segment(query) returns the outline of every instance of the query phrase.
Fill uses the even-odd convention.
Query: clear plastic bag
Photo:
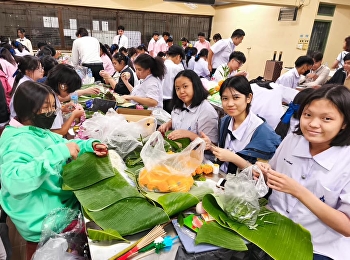
[[[64,260],[83,259],[84,249],[87,239],[82,215],[80,211],[68,208],[59,208],[50,212],[44,220],[42,226],[42,231],[40,241],[38,245],[38,248],[32,258],[34,260]]]
[[[268,188],[265,183],[263,175],[259,168],[252,165],[235,175],[229,173],[226,177],[225,190],[222,196],[223,208],[224,210],[230,218],[235,220],[248,226],[248,227],[252,227],[255,225],[260,208],[258,199],[263,196],[267,194]],[[260,174],[258,180],[254,180],[253,175],[253,170]]]
[[[148,191],[163,192],[181,191],[186,192],[191,188],[194,182],[192,177],[192,173],[203,161],[205,147],[205,143],[201,138],[197,138],[193,141],[182,152],[169,154],[165,151],[164,144],[164,139],[160,132],[157,131],[150,136],[149,139],[142,149],[140,154],[145,166],[140,172],[138,181],[140,186]]]
[[[161,125],[171,120],[171,116],[168,112],[161,108],[156,108],[152,110],[152,115],[156,118],[158,126],[159,125]]]
[[[148,136],[155,132],[157,124],[155,119],[151,117],[144,118],[136,122],[128,122],[122,114],[118,114],[115,110],[109,109],[105,116],[99,113],[95,113],[92,118],[86,120],[82,125],[81,135],[90,138],[95,138],[108,145],[109,149],[113,149],[123,158],[138,147],[142,145],[138,138],[142,137],[143,138]]]

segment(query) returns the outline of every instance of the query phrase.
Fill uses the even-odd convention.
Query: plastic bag
[[[201,138],[197,138],[193,141],[182,152],[169,154],[165,151],[163,137],[160,132],[157,131],[150,136],[149,139],[142,149],[140,154],[145,166],[140,172],[138,181],[140,186],[149,191],[162,192],[179,192],[177,191],[187,192],[192,186],[194,182],[192,176],[192,172],[200,165],[203,160],[205,147],[205,143]]]
[[[168,112],[161,108],[156,108],[152,110],[152,115],[156,118],[158,126],[159,125],[161,125],[171,120],[171,116]]]
[[[136,122],[128,122],[122,114],[118,114],[113,109],[109,109],[106,115],[103,115],[99,113],[95,113],[91,118],[86,120],[82,125],[82,129],[80,130],[80,134],[82,137],[86,136],[90,138],[95,138],[108,145],[109,149],[113,149],[123,158],[138,147],[142,145],[139,140],[140,136],[143,138],[152,134],[156,129],[157,124],[155,119],[151,117],[144,118]]]
[[[42,231],[40,241],[38,245],[38,248],[33,256],[32,260],[59,260],[84,259],[82,257],[84,253],[84,247],[87,242],[87,237],[85,231],[85,227],[82,215],[79,210],[67,208],[59,208],[50,212],[44,220],[42,226]],[[66,253],[67,250],[72,253]]]
[[[260,208],[258,199],[263,196],[267,194],[268,188],[264,181],[263,175],[259,168],[256,166],[251,165],[236,175],[230,174],[226,176],[225,190],[223,196],[223,209],[231,219],[233,219],[250,227],[255,225]],[[260,173],[258,180],[253,180],[253,170]]]

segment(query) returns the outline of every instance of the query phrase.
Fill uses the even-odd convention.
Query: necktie
[[[119,34],[118,45],[120,48],[119,44],[120,45],[121,36]]]
[[[235,174],[237,170],[237,166],[234,164],[230,162],[228,164],[227,173],[230,173]],[[236,139],[233,134],[231,130],[228,130],[227,132],[229,135],[231,139],[230,140],[230,141],[234,141]]]

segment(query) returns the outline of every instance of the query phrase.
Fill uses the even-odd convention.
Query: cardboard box
[[[121,108],[117,108],[116,112],[125,116],[126,120],[130,122],[135,122],[145,118],[151,117],[154,118],[151,110],[141,110],[135,109]]]

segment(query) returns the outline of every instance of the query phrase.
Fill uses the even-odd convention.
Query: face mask
[[[36,114],[33,119],[34,126],[36,126],[43,129],[49,129],[51,128],[56,117],[56,114],[53,114],[49,116],[46,116],[46,113],[41,113],[43,114]]]

